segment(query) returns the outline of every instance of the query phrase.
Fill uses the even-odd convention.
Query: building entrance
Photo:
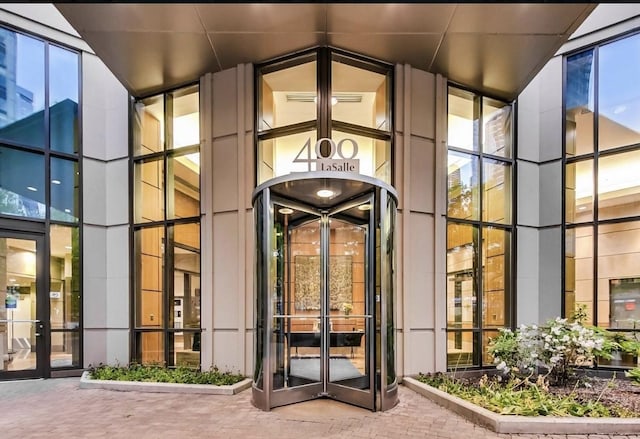
[[[256,360],[253,393],[253,403],[264,410],[283,405],[323,397],[327,397],[373,410],[383,410],[394,406],[397,401],[397,383],[395,373],[393,307],[394,226],[396,195],[391,186],[370,177],[336,178],[326,172],[311,172],[276,178],[258,187],[254,193],[254,208],[257,229],[256,276]]]
[[[45,290],[42,273],[43,265],[44,235],[0,231],[0,379],[36,378],[45,376],[46,363],[45,328],[44,313],[45,299],[41,298]]]

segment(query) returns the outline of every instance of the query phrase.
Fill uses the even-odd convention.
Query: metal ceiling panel
[[[503,35],[481,34],[446,34],[431,70],[446,73],[449,79],[472,88],[500,98],[511,100],[518,91],[530,81],[530,76],[536,73],[552,55],[558,45],[563,41],[561,37],[553,35],[512,35],[507,38]]]
[[[547,3],[539,4],[532,3],[514,4],[505,3],[493,4],[478,3],[480,4],[466,4],[462,7],[457,8],[447,31],[449,33],[507,34],[527,34],[538,35],[547,34],[560,35],[578,27],[573,24],[589,5],[581,4],[551,4]]]
[[[383,61],[393,63],[407,63],[417,68],[427,70],[437,49],[441,36],[424,34],[425,35],[367,34],[335,33],[329,33],[328,38],[328,44],[337,47],[362,54]]]
[[[55,6],[82,36],[86,31],[99,32],[145,32],[149,31],[164,32],[204,32],[196,10],[192,5],[168,4],[121,4],[117,3],[107,4],[96,3],[88,5],[59,4]]]
[[[318,33],[300,32],[293,35],[289,33],[241,33],[237,34],[223,33],[210,34],[209,36],[215,48],[222,69],[230,68],[242,63],[264,61],[314,46],[325,44],[325,33]]]
[[[196,80],[206,72],[214,72],[247,62],[260,63],[277,56],[314,46],[327,44],[391,63],[408,63],[418,68],[438,73],[481,92],[513,100],[597,4],[445,4],[204,4],[92,4],[64,3],[55,6],[134,96],[139,96]]]
[[[285,7],[276,7],[272,4],[255,3],[253,4],[201,4],[195,6],[206,31],[210,33],[217,32],[307,32],[324,31],[326,24],[326,5],[302,4],[290,4]]]
[[[197,81],[200,75],[194,75],[194,72],[216,71],[218,67],[215,58],[211,56],[211,48],[205,34],[188,33],[136,32],[86,32],[82,34],[90,41],[102,40],[110,43],[101,47],[101,56],[119,80],[136,95],[141,96],[182,84]],[[118,60],[117,64],[109,61],[111,60]]]
[[[380,4],[331,4],[327,6],[327,32],[363,33],[395,33],[399,34],[408,33],[444,33],[453,13],[456,8],[456,4],[415,4],[384,3]]]

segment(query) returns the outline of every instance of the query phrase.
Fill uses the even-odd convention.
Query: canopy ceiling
[[[348,4],[84,4],[65,3],[55,5],[58,9],[132,94],[141,96],[196,80],[204,73],[220,71],[247,62],[256,63],[317,45],[330,45],[392,63],[407,63],[417,68],[436,73],[481,92],[510,100],[515,98],[596,6],[596,4],[401,4],[397,3]]]

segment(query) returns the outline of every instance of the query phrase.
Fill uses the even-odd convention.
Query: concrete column
[[[95,55],[86,52],[82,53],[82,141],[83,147],[82,170],[84,224],[82,229],[83,247],[83,310],[84,332],[84,365],[103,363],[127,363],[129,359],[129,278],[130,274],[129,251],[128,127],[128,95],[125,89]]]

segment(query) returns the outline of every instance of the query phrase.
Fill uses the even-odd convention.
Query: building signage
[[[294,159],[294,163],[307,163],[307,171],[327,171],[340,173],[344,172],[349,173],[360,173],[360,160],[356,158],[358,153],[358,143],[353,139],[347,138],[340,140],[337,144],[333,139],[327,138],[322,138],[317,141],[315,145],[315,158],[312,158],[311,138],[309,138],[305,143]],[[322,149],[323,144],[328,145],[328,151]]]

